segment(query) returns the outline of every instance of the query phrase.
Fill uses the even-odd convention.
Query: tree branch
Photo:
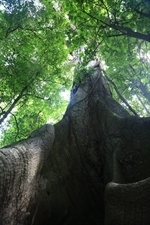
[[[14,100],[14,101],[7,111],[5,113],[1,119],[0,120],[0,124],[3,122],[12,111],[16,105],[20,100],[23,96],[25,92],[29,89],[29,87],[32,83],[39,73],[37,72],[35,77],[29,81],[29,83],[24,87],[20,93]]]
[[[22,90],[21,92],[18,96],[14,101],[7,111],[6,111],[4,115],[0,120],[0,124],[4,121],[11,112],[16,105],[22,97],[24,93],[28,88],[28,86],[25,86]]]
[[[147,113],[149,116],[150,114],[150,112],[149,111],[141,99],[138,95],[137,96],[136,94],[137,98]]]
[[[150,11],[149,13],[145,13],[141,11],[140,11],[137,9],[135,9],[136,12],[142,16],[149,18],[150,18]]]
[[[124,33],[124,35],[126,35],[130,37],[136,38],[146,41],[150,42],[150,34],[149,33],[147,34],[143,34],[132,30],[131,28],[127,27],[118,26],[114,25],[110,25],[111,27]]]
[[[147,89],[146,85],[144,85],[141,81],[140,79],[137,83],[136,87],[140,89],[144,97],[150,102],[150,94],[148,90]]]
[[[120,31],[118,32],[122,32],[122,35],[125,35],[131,37],[140,39],[145,41],[150,42],[150,36],[149,32],[148,34],[143,34],[132,30],[131,28],[127,27],[120,26],[113,23],[112,24],[110,23],[105,22],[102,20],[101,20],[98,18],[90,14],[84,10],[83,9],[83,13],[84,13],[89,16],[93,19],[97,21],[98,21],[106,26],[114,29]]]
[[[118,90],[117,87],[113,81],[109,78],[104,70],[102,70],[105,75],[106,79],[112,84],[118,96],[125,104],[134,115],[139,116],[137,113],[130,105]]]

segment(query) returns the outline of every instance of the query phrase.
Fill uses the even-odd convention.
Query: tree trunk
[[[147,118],[143,119],[129,116],[128,112],[112,98],[111,94],[106,85],[102,76],[100,68],[97,68],[90,77],[86,78],[79,86],[75,93],[71,96],[71,100],[63,119],[55,125],[46,125],[39,130],[35,132],[27,139],[1,150],[0,155],[1,160],[0,169],[2,173],[0,175],[0,205],[1,211],[0,224],[22,225],[29,224],[39,225],[41,224],[46,225],[50,224],[55,225],[68,225],[73,224],[84,225],[125,224],[130,224],[130,217],[125,213],[127,220],[119,220],[115,217],[112,224],[107,218],[119,209],[115,208],[114,212],[109,197],[116,182],[119,185],[138,181],[150,177],[149,158],[149,144],[150,120]],[[123,197],[129,194],[125,190]],[[143,211],[139,209],[139,213],[142,215]],[[143,189],[139,189],[138,196]],[[122,210],[126,211],[127,205]]]

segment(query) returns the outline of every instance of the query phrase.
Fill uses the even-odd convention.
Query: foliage
[[[92,75],[93,71],[94,73],[94,68],[90,67],[89,68],[85,68],[81,67],[82,68],[75,68],[74,73],[74,83],[78,85],[79,84],[81,83],[87,78],[91,75]]]
[[[1,125],[6,117],[8,121],[7,129],[9,129],[5,135],[5,143],[26,137],[29,133],[51,118],[55,121],[56,116],[55,112],[58,107],[60,111],[64,111],[65,104],[60,98],[60,92],[65,86],[65,89],[70,89],[72,77],[69,71],[70,69],[67,65],[63,64],[68,55],[68,50],[66,46],[65,30],[68,25],[67,19],[63,16],[63,12],[56,11],[53,7],[52,2],[49,6],[48,11],[42,6],[38,8],[34,5],[32,1],[25,1],[19,4],[19,1],[3,1],[3,8],[0,13],[0,50],[0,61],[1,73],[0,78],[1,82],[0,87],[0,99],[1,97],[0,107]]]
[[[5,133],[2,143],[2,145],[28,136],[30,132],[40,126],[51,118],[55,122],[59,120],[63,113],[67,104],[60,96],[61,91],[70,89],[72,81],[72,72],[75,65],[73,60],[69,60],[69,55],[72,54],[82,46],[85,46],[85,51],[79,54],[83,59],[82,69],[75,73],[75,82],[80,82],[84,79],[82,70],[88,61],[98,56],[103,70],[103,74],[108,83],[114,97],[119,102],[130,110],[126,103],[128,103],[133,109],[131,113],[137,112],[138,115],[146,116],[150,115],[150,78],[149,74],[150,70],[150,49],[149,22],[150,20],[149,1],[137,0],[113,0],[115,1],[107,0],[73,0],[63,0],[51,1],[44,0],[38,1],[28,0],[1,1],[0,20],[0,66],[1,70],[0,79],[0,111],[1,135]]]

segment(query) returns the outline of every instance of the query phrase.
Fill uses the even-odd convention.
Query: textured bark
[[[49,178],[49,182],[46,189],[42,195],[45,195],[45,199],[39,207],[38,215],[35,221],[35,224],[43,224],[43,217],[39,216],[42,209],[48,209],[44,211],[45,219],[44,224],[66,224],[91,224],[104,223],[104,199],[103,195],[105,184],[111,179],[108,174],[105,181],[104,180],[103,168],[104,158],[104,153],[100,149],[102,144],[101,131],[99,124],[97,113],[97,101],[101,92],[101,88],[102,82],[100,82],[101,76],[100,71],[95,71],[95,74],[85,81],[85,83],[81,84],[77,91],[73,96],[70,104],[62,121],[55,125],[55,141],[52,149],[49,155],[48,159],[43,168],[45,176]],[[107,89],[103,89],[103,95],[107,96]]]
[[[112,141],[116,143],[113,154],[113,182],[108,183],[105,189],[105,210],[106,216],[105,225],[139,225],[141,224],[146,225],[150,224],[150,171],[150,118],[140,118],[131,116],[126,118],[116,118],[117,122],[119,125],[117,129],[118,135],[117,141],[115,141],[115,135]]]
[[[45,196],[45,200],[41,200],[41,201],[35,222],[35,224],[57,224],[84,224],[88,225],[104,224],[104,219],[105,215],[104,210],[104,190],[107,183],[112,180],[112,154],[114,146],[111,143],[111,137],[104,132],[103,125],[108,125],[105,122],[106,116],[108,109],[105,104],[113,111],[124,116],[128,114],[117,102],[113,100],[111,94],[107,88],[101,74],[100,70],[96,69],[93,75],[85,80],[78,88],[77,92],[73,96],[62,121],[55,125],[55,141],[47,161],[44,165],[43,172],[49,181],[46,188],[42,193],[41,196]],[[114,125],[115,122],[108,118],[110,124],[108,124],[109,128],[115,132]],[[45,215],[43,219],[42,213]],[[102,119],[104,114],[104,121]]]
[[[34,132],[29,138],[18,143],[12,145],[0,151],[0,212],[0,224],[5,225],[9,224],[14,225],[42,225],[72,225],[76,224],[81,225],[87,225],[122,224],[126,225],[131,224],[141,224],[143,216],[147,216],[144,221],[150,222],[148,214],[149,208],[149,203],[144,202],[149,196],[149,179],[138,183],[138,181],[150,177],[149,146],[150,122],[150,118],[141,118],[130,116],[126,110],[113,99],[109,90],[106,85],[101,73],[100,68],[96,68],[92,75],[84,80],[71,96],[71,100],[63,119],[56,125],[46,125],[39,130]],[[140,194],[142,203],[147,209],[139,208],[139,199]],[[139,223],[134,213],[138,213],[140,217]],[[119,201],[121,205],[121,211],[116,205]],[[145,194],[142,194],[142,185],[144,185]],[[132,210],[132,221],[128,208]],[[115,213],[120,213],[118,218]]]
[[[37,190],[46,186],[46,181],[40,173],[44,162],[48,155],[52,144],[54,140],[54,127],[51,125],[45,125],[31,135],[31,137],[26,140],[21,141],[15,144],[11,145],[6,148],[2,148],[0,152],[0,225],[19,225],[28,224],[28,218],[34,217],[31,214],[32,209],[30,207],[32,204],[32,207],[37,204],[37,200],[38,196],[36,196]]]
[[[124,225],[122,224],[129,225],[149,225],[150,223],[150,178],[137,182],[128,184],[120,184],[112,182],[108,184],[107,185],[105,191],[105,204],[106,202],[105,209],[106,213],[105,222],[106,225]]]

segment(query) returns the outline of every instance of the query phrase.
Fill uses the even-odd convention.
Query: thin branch
[[[108,39],[110,37],[117,37],[124,36],[124,34],[122,33],[120,34],[107,35]]]
[[[17,30],[18,29],[20,29],[26,31],[32,32],[38,39],[42,40],[42,38],[35,32],[40,30],[36,29],[38,30],[35,30],[31,28],[25,28],[19,25],[17,25],[17,26],[13,28],[9,27],[6,32],[4,38],[0,38],[0,40],[3,40],[8,37],[9,34]]]
[[[23,93],[28,89],[28,86],[25,86],[22,90],[21,92],[18,96],[14,101],[7,111],[6,111],[4,115],[0,120],[0,124],[4,121],[11,112],[16,105],[22,97]]]
[[[140,79],[137,83],[136,87],[140,89],[144,97],[150,102],[150,93],[147,89],[146,85],[144,85],[141,81]]]
[[[89,16],[93,19],[100,22],[106,26],[114,29],[117,30],[123,34],[121,35],[125,35],[131,37],[140,39],[145,41],[150,42],[150,36],[149,32],[148,34],[143,34],[132,30],[131,28],[127,27],[120,26],[115,24],[111,24],[103,21],[104,20],[101,20],[98,18],[90,14],[84,10],[83,9],[83,13],[84,13]]]
[[[135,9],[136,12],[142,16],[149,18],[150,18],[150,11],[149,13],[145,13],[141,11],[140,11],[137,9]]]
[[[134,115],[139,116],[137,113],[130,105],[118,90],[117,87],[113,81],[109,78],[104,70],[102,70],[106,78],[113,86],[118,96],[123,102],[124,104],[125,102],[125,104]]]
[[[32,79],[30,81],[22,90],[18,96],[14,99],[14,101],[7,111],[6,111],[4,115],[0,120],[0,124],[3,122],[12,111],[17,104],[24,95],[24,94],[29,88],[29,87],[35,79],[36,77],[39,73],[37,72],[35,77]]]
[[[7,38],[9,34],[15,31],[20,28],[23,28],[19,25],[14,28],[12,30],[11,27],[8,28],[5,35],[5,38]]]
[[[124,33],[124,35],[131,37],[140,39],[145,41],[150,42],[150,36],[149,32],[148,34],[143,34],[132,30],[131,28],[127,27],[117,26],[119,25],[115,26],[117,25],[110,25],[111,27],[119,31]]]
[[[137,94],[136,96],[137,98],[147,113],[149,116],[150,114],[150,113],[148,109],[147,109],[145,105],[141,99]]]
[[[35,98],[46,101],[51,101],[51,98],[42,97],[37,95],[34,95]],[[26,96],[34,96],[31,94],[26,94]]]

